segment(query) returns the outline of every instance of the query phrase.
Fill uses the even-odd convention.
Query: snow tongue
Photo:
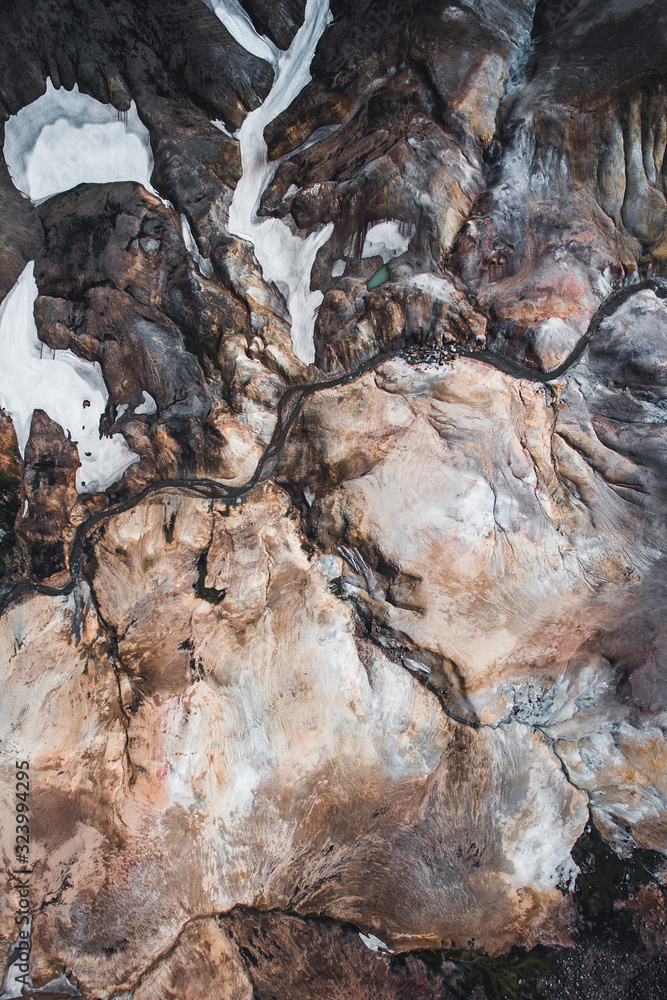
[[[237,185],[229,211],[228,227],[231,233],[252,242],[265,279],[275,284],[284,297],[291,317],[291,339],[296,356],[305,363],[313,363],[315,356],[313,337],[316,313],[323,299],[322,291],[311,291],[311,272],[318,251],[333,233],[333,222],[303,238],[294,234],[282,220],[259,218],[258,212],[262,195],[271,181],[281,160],[270,161],[263,132],[268,124],[285,111],[311,79],[310,66],[319,40],[332,17],[328,0],[308,0],[303,23],[287,51],[279,50],[267,37],[258,35],[246,13],[235,0],[212,0],[209,5],[234,37],[248,51],[268,60],[274,68],[274,82],[270,92],[261,106],[249,113],[235,135],[240,144],[242,175]]]

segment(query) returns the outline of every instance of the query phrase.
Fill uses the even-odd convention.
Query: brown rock
[[[164,960],[146,974],[134,992],[134,1000],[149,1000],[157,995],[166,1000],[183,1000],[190,997],[200,1000],[218,1000],[223,997],[227,1000],[253,1000],[253,989],[251,981],[244,969],[233,943],[218,921],[212,918],[194,919],[181,934],[175,947]]]
[[[398,268],[395,279],[370,292],[359,282],[344,277],[338,284],[344,287],[327,293],[318,314],[315,337],[317,363],[323,368],[334,368],[341,364],[347,368],[353,368],[363,361],[382,353],[406,346],[421,345],[441,346],[453,342],[469,348],[483,345],[486,324],[484,318],[472,308],[464,293],[447,277],[431,273],[402,273],[408,268]]]
[[[24,502],[28,505],[17,519],[17,532],[27,543],[32,574],[38,581],[57,576],[56,586],[68,567],[68,542],[72,534],[72,512],[77,502],[76,473],[79,463],[76,445],[66,438],[61,428],[41,410],[36,410],[33,416],[29,439],[26,446],[23,485]]]
[[[21,506],[21,482],[23,463],[18,452],[17,442],[12,420],[0,409],[0,574],[5,585],[8,574],[17,569],[16,563],[20,557],[16,545],[15,522]]]
[[[148,481],[202,472],[234,479],[252,471],[247,464],[257,457],[256,426],[259,422],[260,440],[268,441],[275,421],[275,383],[284,386],[260,361],[256,362],[254,401],[249,390],[241,394],[237,408],[253,406],[258,415],[253,425],[237,428],[224,401],[230,389],[235,399],[243,382],[237,364],[229,364],[230,348],[240,336],[245,353],[248,343],[246,309],[233,293],[199,275],[184,246],[179,219],[158,200],[133,183],[115,184],[112,193],[97,185],[85,185],[50,200],[41,208],[47,233],[46,244],[35,269],[40,295],[35,308],[40,337],[54,349],[70,349],[87,360],[99,362],[109,391],[110,407],[105,431],[122,432],[143,461],[125,477],[124,486],[137,489]],[[235,439],[240,433],[251,449],[247,462],[221,439],[219,427],[209,449],[206,443],[217,422],[208,415],[226,410],[229,433]],[[157,407],[155,414],[133,414],[143,404],[147,392]],[[264,334],[266,346],[282,342],[270,333]]]
[[[307,920],[276,913],[265,914],[238,909],[220,922],[235,942],[243,957],[257,998],[269,1000],[364,1000],[443,1000],[450,995],[444,980],[420,959],[412,956],[391,959],[386,953],[375,953],[363,944],[357,931],[351,927],[343,927],[331,921]]]
[[[248,54],[234,41],[216,16],[206,6],[194,0],[178,5],[149,2],[140,9],[121,0],[88,4],[75,0],[66,11],[49,0],[40,0],[29,9],[8,11],[0,54],[3,70],[0,96],[6,113],[14,113],[44,91],[45,76],[50,75],[56,88],[63,86],[70,90],[76,81],[84,92],[105,103],[115,100],[120,111],[128,109],[128,99],[147,86],[154,92],[181,93],[238,128],[246,111],[260,103],[270,84],[271,70],[264,62]]]
[[[34,942],[35,974],[46,975],[59,960],[74,970],[85,991],[133,988],[153,971],[155,956],[170,950],[192,918],[229,911],[236,904],[320,914],[353,922],[399,950],[469,944],[497,953],[520,941],[567,941],[567,920],[558,883],[570,877],[569,851],[587,819],[585,797],[570,785],[544,739],[522,726],[477,730],[452,722],[410,672],[356,632],[352,608],[327,590],[326,565],[309,559],[283,493],[268,485],[225,517],[202,501],[168,497],[119,516],[108,524],[89,564],[94,600],[64,601],[53,616],[53,602],[38,597],[28,620],[36,625],[12,657],[7,705],[20,744],[28,745],[21,714],[27,691],[47,743],[31,746],[31,769],[39,775],[41,820],[34,827],[36,868],[30,886],[36,900],[58,896],[39,913]],[[58,662],[58,698],[41,710],[42,663]],[[26,618],[24,604],[2,619],[2,640],[10,651]],[[79,726],[75,766],[66,764],[73,747],[69,724]],[[81,945],[80,913],[85,913],[85,946]]]
[[[66,968],[87,995],[151,997],[440,997],[467,986],[412,952],[453,947],[498,956],[516,947],[572,945],[573,846],[590,818],[618,853],[667,849],[665,658],[665,303],[644,289],[606,319],[576,366],[548,386],[514,378],[471,358],[418,366],[399,358],[354,382],[310,396],[297,417],[274,478],[234,505],[164,491],[100,523],[88,539],[77,585],[63,598],[26,593],[0,617],[4,745],[0,808],[12,815],[15,752],[30,757],[34,981],[45,983]],[[265,133],[273,156],[283,156],[261,208],[302,233],[333,222],[310,279],[325,295],[316,323],[317,363],[335,369],[402,345],[480,345],[546,368],[566,357],[609,292],[639,273],[662,273],[665,260],[664,12],[658,5],[492,0],[463,4],[331,0],[333,17],[317,48],[310,83]],[[201,0],[158,4],[36,2],[10,11],[0,45],[0,101],[8,114],[40,94],[47,75],[125,110],[134,99],[154,145],[154,183],[176,210],[133,184],[83,185],[32,210],[5,183],[6,235],[0,249],[0,285],[39,250],[37,320],[43,342],[100,364],[111,399],[103,429],[121,431],[141,458],[109,500],[162,478],[207,476],[239,484],[249,478],[272,433],[284,389],[317,376],[292,357],[285,299],[261,274],[250,245],[224,228],[240,165],[238,144],[210,121],[234,130],[269,90],[272,69],[242,51]],[[64,584],[73,525],[108,501],[76,498],[74,446],[37,410],[23,470],[14,456],[1,467],[22,473],[28,512],[18,523],[36,576]],[[545,996],[636,992],[645,956],[609,942],[579,948]],[[368,226],[391,218],[409,241],[383,285],[367,290],[382,257],[360,258]],[[641,890],[629,908],[646,948],[664,951],[664,887],[657,883]],[[253,23],[287,45],[304,12],[302,3],[246,0]],[[14,941],[15,892],[0,895],[0,935]],[[177,213],[186,215],[205,261],[187,252]],[[2,836],[3,870],[14,865],[12,832]],[[358,931],[387,943],[370,952]],[[0,415],[0,445],[12,438]]]

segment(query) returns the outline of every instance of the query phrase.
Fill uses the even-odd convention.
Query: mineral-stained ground
[[[73,0],[6,1],[0,13],[0,553],[0,776],[2,1000],[35,991],[104,1000],[463,1000],[540,997],[556,1000],[658,1000],[667,996],[667,688],[665,591],[667,463],[667,7],[662,0]]]

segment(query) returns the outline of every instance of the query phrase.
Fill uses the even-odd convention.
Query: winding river
[[[69,582],[62,587],[53,587],[26,579],[15,584],[0,602],[0,616],[21,596],[31,592],[56,597],[71,595],[79,577],[84,543],[94,528],[102,522],[137,506],[149,497],[166,490],[173,490],[211,500],[238,500],[246,496],[257,486],[270,478],[292,427],[306,399],[314,393],[351,383],[394,357],[402,357],[410,363],[419,363],[419,356],[409,350],[401,348],[374,356],[348,372],[329,379],[294,384],[286,389],[278,404],[276,425],[269,443],[262,454],[251,477],[241,486],[231,487],[210,479],[165,479],[152,484],[137,494],[89,517],[77,528],[69,554]],[[515,378],[544,384],[562,377],[579,361],[591,339],[604,321],[637,292],[651,290],[661,299],[667,299],[667,283],[654,277],[627,286],[612,294],[601,304],[591,320],[586,331],[563,362],[553,369],[542,372],[488,351],[472,351],[456,347],[447,361],[462,357],[471,358]]]

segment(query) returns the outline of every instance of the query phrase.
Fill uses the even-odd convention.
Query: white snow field
[[[153,165],[153,158],[148,131],[139,118],[134,101],[127,113],[118,113],[116,109],[80,92],[77,85],[70,91],[54,88],[51,80],[47,78],[46,93],[9,118],[5,125],[4,153],[10,175],[16,187],[36,204],[82,183],[102,183],[133,180],[155,194],[150,182]]]
[[[315,355],[313,336],[316,312],[323,299],[323,292],[310,290],[312,268],[318,251],[334,232],[332,222],[304,238],[293,233],[282,220],[259,218],[257,214],[261,197],[274,175],[281,160],[269,161],[264,131],[267,125],[290,105],[311,78],[310,66],[318,41],[332,17],[329,8],[329,0],[307,0],[304,23],[295,36],[288,50],[284,51],[256,32],[248,16],[236,0],[205,0],[237,41],[248,51],[264,59],[272,65],[275,74],[273,86],[263,104],[248,115],[235,135],[241,146],[242,176],[236,188],[230,208],[228,226],[230,232],[252,242],[265,279],[274,282],[285,298],[291,317],[291,335],[294,352],[304,363],[313,363]]]
[[[370,227],[367,233],[361,255],[362,259],[375,256],[381,256],[384,265],[391,259],[405,252],[416,231],[416,226],[410,226],[408,232],[401,232],[402,226],[398,221],[390,220],[377,223]]]
[[[0,405],[13,421],[20,453],[23,458],[28,440],[33,412],[41,408],[77,444],[80,464],[76,474],[76,488],[79,493],[103,492],[113,483],[120,479],[129,466],[139,461],[139,456],[131,450],[122,434],[100,437],[99,422],[107,404],[108,393],[99,364],[83,360],[68,350],[52,350],[39,341],[33,311],[38,292],[34,276],[34,262],[30,262],[0,306],[0,355],[4,359],[0,371]]]

